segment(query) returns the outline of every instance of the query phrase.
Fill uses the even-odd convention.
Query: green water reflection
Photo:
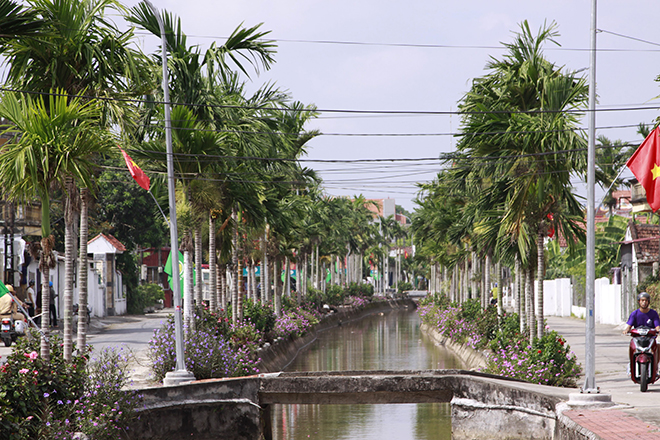
[[[375,314],[366,318],[320,334],[318,340],[298,356],[286,371],[391,370],[407,370],[463,368],[459,360],[449,352],[437,348],[419,331],[420,322],[416,313],[412,310]],[[451,439],[451,409],[449,404],[425,404],[349,405],[274,405],[272,415],[273,438],[277,440],[328,439],[345,439],[378,440],[395,439],[436,440]]]

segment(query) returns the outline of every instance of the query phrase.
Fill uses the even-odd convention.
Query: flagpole
[[[178,253],[177,219],[176,214],[175,185],[173,167],[173,155],[170,110],[166,36],[162,19],[158,11],[149,0],[144,0],[154,14],[158,22],[161,34],[163,79],[162,84],[164,94],[165,124],[167,159],[168,190],[169,200],[171,248],[170,253]],[[173,258],[172,271],[172,289],[174,298],[174,306],[176,365],[175,371],[167,373],[163,381],[163,385],[175,385],[194,380],[194,375],[186,370],[183,335],[179,265],[177,255],[176,264]]]

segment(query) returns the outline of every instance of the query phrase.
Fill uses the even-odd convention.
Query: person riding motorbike
[[[650,295],[646,292],[641,292],[638,296],[639,309],[634,310],[630,315],[623,333],[625,335],[629,333],[632,328],[644,327],[653,328],[660,334],[660,317],[656,311],[650,308]]]
[[[10,285],[6,285],[7,288],[12,295],[3,295],[0,299],[0,316],[10,316],[15,320],[26,321],[26,317],[22,313],[18,312],[18,306],[16,302],[13,301],[15,297],[17,301],[21,301],[15,295],[14,288]],[[27,305],[21,302],[21,306],[25,307]]]

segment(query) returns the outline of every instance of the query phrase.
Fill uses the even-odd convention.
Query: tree
[[[469,157],[479,160],[480,174],[486,178],[505,182],[505,201],[501,208],[502,215],[498,233],[499,241],[517,242],[522,262],[526,259],[532,249],[519,245],[532,241],[525,237],[535,237],[538,284],[538,303],[537,336],[541,337],[543,330],[543,294],[542,281],[544,269],[543,242],[549,228],[553,226],[569,239],[583,236],[581,223],[583,214],[581,206],[572,192],[570,177],[573,172],[583,173],[585,169],[585,139],[576,131],[579,115],[574,111],[585,107],[588,87],[583,79],[552,64],[543,57],[542,47],[545,42],[554,42],[558,35],[555,24],[542,27],[535,36],[525,20],[513,43],[505,44],[509,52],[500,60],[493,59],[487,66],[491,73],[474,81],[471,89],[460,104],[465,114],[463,129],[466,133],[458,148]],[[494,183],[493,189],[502,188]]]
[[[132,31],[121,32],[104,16],[107,9],[122,11],[123,7],[114,0],[32,0],[27,12],[37,18],[42,24],[39,34],[18,36],[9,40],[1,49],[8,65],[7,78],[9,83],[21,89],[39,93],[52,93],[56,89],[70,100],[84,95],[85,99],[126,97],[149,90],[151,74],[145,59],[131,45]],[[72,335],[73,261],[75,257],[75,246],[72,235],[72,223],[78,203],[71,197],[77,197],[77,191],[68,190],[63,193],[70,198],[65,201],[65,256],[66,260],[64,298],[64,355],[66,360],[71,359]],[[112,123],[122,126],[134,119],[128,114],[131,107],[123,100],[105,99],[97,102],[97,124],[102,127]],[[81,317],[79,321],[80,342],[84,344],[85,338],[87,305],[80,303]],[[66,177],[81,186],[83,180],[75,171]],[[86,268],[86,253],[80,263]],[[50,105],[50,100],[44,100],[46,106]],[[87,230],[86,225],[81,225],[81,230]],[[90,149],[89,155],[98,153]],[[90,179],[85,184],[93,184]],[[82,188],[94,189],[86,185]]]
[[[93,164],[90,160],[92,153],[109,150],[114,141],[108,132],[99,128],[96,123],[100,110],[95,101],[87,103],[58,94],[51,94],[46,99],[41,96],[34,97],[7,92],[0,102],[0,115],[14,124],[5,131],[16,135],[4,145],[5,151],[0,155],[0,178],[9,194],[16,199],[29,200],[37,197],[42,203],[42,233],[40,263],[42,274],[42,305],[47,308],[50,302],[49,283],[49,271],[54,263],[50,213],[51,190],[55,186],[67,191],[66,182],[74,176],[86,187],[91,186]],[[44,333],[41,343],[41,354],[44,359],[50,359],[49,346],[47,340],[49,332],[49,313],[44,313],[42,321]]]

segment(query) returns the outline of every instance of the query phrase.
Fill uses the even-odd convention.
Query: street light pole
[[[177,223],[175,193],[175,184],[173,166],[173,154],[170,109],[166,35],[163,22],[159,12],[149,0],[144,0],[154,14],[158,22],[161,34],[163,79],[162,84],[164,94],[165,126],[167,162],[168,190],[170,219],[169,223],[170,227],[172,272],[172,286],[174,301],[176,367],[174,371],[166,373],[163,383],[165,385],[175,385],[194,380],[194,375],[186,370],[183,335],[179,264]]]
[[[592,0],[591,23],[591,38],[589,88],[588,148],[587,177],[587,244],[586,267],[586,304],[585,361],[585,382],[582,389],[582,393],[594,393],[598,392],[595,382],[595,318],[594,314],[595,304],[595,171],[595,110],[596,88],[596,43],[597,21],[596,6],[597,0]]]

